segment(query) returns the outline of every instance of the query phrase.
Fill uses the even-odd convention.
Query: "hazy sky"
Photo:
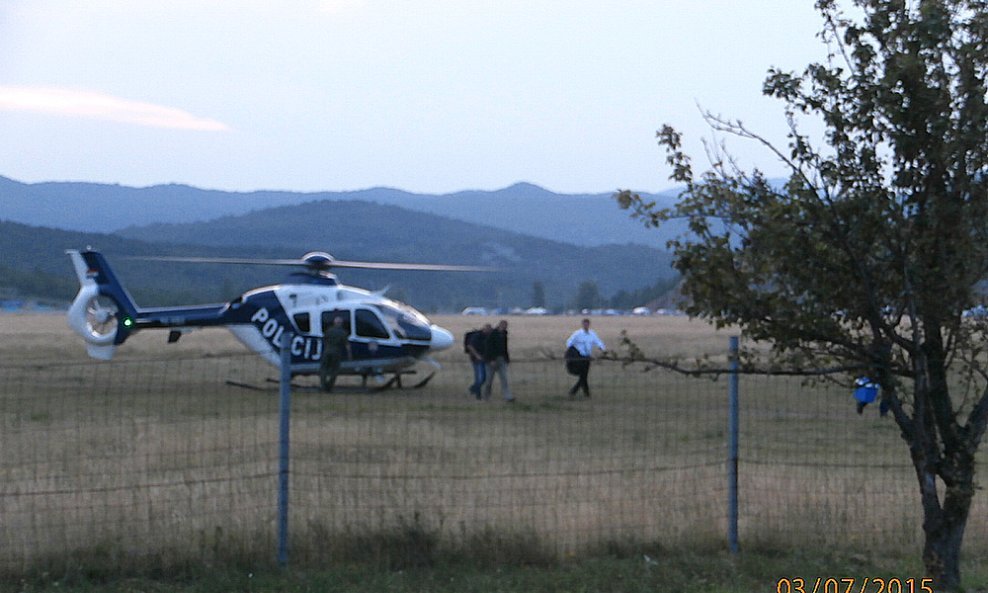
[[[672,185],[654,132],[665,122],[674,124],[690,137],[689,150],[702,158],[699,139],[710,135],[696,105],[734,118],[784,144],[785,126],[780,102],[761,97],[761,84],[769,66],[797,69],[824,57],[812,0],[290,0],[0,0],[0,174],[22,181],[76,180],[141,186],[174,182],[218,189],[345,190],[381,186],[431,193],[500,188],[522,180],[565,193],[607,193],[621,187],[654,192]],[[751,143],[730,141],[732,152],[772,174],[781,171],[769,154]]]

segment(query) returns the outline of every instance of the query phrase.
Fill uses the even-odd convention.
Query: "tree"
[[[597,308],[603,300],[597,285],[594,281],[587,280],[582,282],[578,287],[574,303],[575,308],[580,310]]]
[[[543,282],[539,281],[534,281],[532,288],[532,307],[545,307],[546,305],[545,287]]]
[[[679,282],[679,277],[667,279],[659,279],[652,285],[631,291],[620,290],[611,298],[609,303],[611,307],[618,309],[629,309],[648,304],[667,295],[676,288]]]
[[[790,171],[784,183],[771,183],[759,170],[744,171],[719,148],[712,150],[711,168],[697,177],[676,130],[666,125],[657,135],[673,171],[671,179],[686,186],[676,210],[662,210],[627,190],[616,194],[619,203],[651,226],[675,216],[688,218],[693,237],[670,243],[690,301],[688,312],[722,326],[737,325],[751,338],[770,343],[773,356],[796,367],[840,365],[874,374],[911,455],[923,511],[924,563],[938,590],[960,587],[959,557],[974,492],[975,456],[988,423],[988,363],[984,354],[988,323],[963,314],[983,299],[978,287],[988,272],[988,3],[984,0],[853,0],[858,16],[851,18],[832,0],[816,1],[824,24],[821,36],[831,51],[825,61],[809,65],[800,75],[770,69],[762,91],[783,101],[790,131],[787,149],[780,149],[739,122],[703,114],[715,131],[763,143]],[[801,122],[808,117],[820,118],[825,134],[819,141],[802,134]]]

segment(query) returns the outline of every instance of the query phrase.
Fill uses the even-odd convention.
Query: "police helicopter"
[[[362,376],[364,386],[369,376],[384,386],[401,385],[401,375],[413,372],[409,369],[420,360],[439,367],[428,355],[452,346],[454,339],[450,331],[430,322],[422,313],[403,303],[384,297],[384,291],[374,292],[341,284],[330,270],[334,268],[453,271],[482,271],[486,268],[447,265],[351,261],[339,260],[324,252],[310,252],[298,259],[260,259],[157,257],[139,258],[158,261],[299,267],[284,283],[252,289],[226,303],[210,305],[140,308],[124,288],[102,254],[89,248],[83,251],[67,250],[81,286],[66,316],[70,327],[84,339],[90,357],[109,361],[118,347],[137,331],[148,329],[168,329],[168,343],[176,343],[183,334],[204,327],[225,326],[246,346],[275,366],[280,366],[283,337],[290,332],[291,375],[311,375],[319,372],[323,331],[339,316],[349,334],[350,357],[342,362],[339,374]],[[423,386],[432,374],[416,386]]]

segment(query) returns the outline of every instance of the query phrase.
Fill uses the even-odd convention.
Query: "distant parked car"
[[[487,309],[483,307],[467,307],[461,311],[461,315],[472,315],[485,316],[489,314]]]
[[[546,308],[540,307],[532,307],[525,310],[524,313],[526,315],[535,315],[540,316],[549,314],[549,312]]]

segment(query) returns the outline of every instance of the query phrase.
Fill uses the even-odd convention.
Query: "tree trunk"
[[[960,591],[960,552],[973,495],[976,443],[972,448],[964,437],[964,431],[958,423],[951,401],[947,378],[947,364],[940,323],[935,315],[927,315],[922,318],[926,341],[914,353],[914,415],[903,435],[909,444],[912,459],[919,483],[923,513],[924,546],[923,558],[927,576],[933,578],[936,591]],[[942,503],[937,488],[938,476],[946,487]]]
[[[975,491],[974,482],[976,444],[960,442],[949,448],[936,443],[937,430],[930,411],[928,392],[917,390],[913,417],[906,413],[893,388],[882,394],[892,409],[893,415],[902,432],[902,438],[908,443],[920,490],[924,536],[923,559],[927,577],[934,579],[934,591],[960,591],[960,552],[971,505]],[[983,423],[981,408],[988,410],[988,391],[973,413]],[[938,475],[946,486],[942,503],[937,488]],[[967,436],[976,443],[980,440],[980,431],[975,431]]]
[[[934,579],[934,591],[960,591],[960,553],[974,491],[973,487],[973,471],[967,475],[971,477],[960,485],[948,486],[941,506],[936,489],[936,475],[927,471],[918,471],[924,517],[923,524],[925,538],[923,552],[923,559],[928,576]]]

